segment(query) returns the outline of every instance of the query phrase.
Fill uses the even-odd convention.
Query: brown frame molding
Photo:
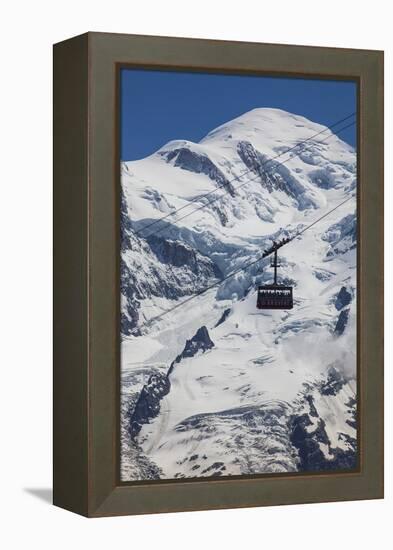
[[[383,120],[383,53],[375,51],[295,46],[97,33],[87,33],[54,46],[54,448],[54,504],[90,517],[115,515],[378,498],[383,496]],[[116,77],[119,65],[194,71],[281,75],[299,77],[356,79],[359,83],[358,168],[361,183],[358,187],[360,247],[358,278],[360,292],[358,298],[358,367],[360,376],[361,464],[359,471],[317,474],[305,474],[235,478],[119,484],[117,452],[117,413],[119,348],[118,335],[119,210],[118,193],[119,186]]]

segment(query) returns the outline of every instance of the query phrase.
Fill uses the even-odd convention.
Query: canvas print
[[[119,100],[121,181],[119,202],[121,223],[120,298],[120,480],[124,482],[336,472],[357,469],[357,320],[356,305],[357,283],[357,82],[279,77],[236,75],[124,68],[120,72]]]

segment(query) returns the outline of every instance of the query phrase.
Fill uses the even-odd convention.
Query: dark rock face
[[[152,236],[147,239],[151,250],[159,261],[163,264],[169,264],[175,267],[188,267],[197,275],[206,275],[221,278],[222,274],[218,266],[211,261],[207,256],[204,256],[195,249],[186,244],[179,241],[167,240],[156,236]]]
[[[340,313],[334,330],[334,334],[338,336],[342,335],[344,332],[349,318],[349,314],[350,308],[345,308],[347,309],[343,309]]]
[[[357,236],[357,223],[356,214],[349,214],[339,222],[333,225],[320,237],[327,242],[331,244],[327,253],[327,258],[329,258],[346,253],[348,251],[356,248]]]
[[[306,428],[312,424],[307,414],[302,415],[294,418],[291,433],[291,443],[298,449],[300,461],[300,471],[313,471],[323,469],[324,460],[324,456],[319,447],[318,441],[326,443],[327,439],[323,421],[320,418],[316,431],[310,436]]]
[[[169,392],[171,387],[169,376],[172,371],[175,364],[180,362],[184,358],[193,356],[200,351],[205,351],[215,346],[211,340],[207,328],[203,325],[191,339],[186,341],[185,347],[183,351],[172,363],[168,371],[167,376],[158,372],[151,375],[142,390],[137,401],[130,419],[129,428],[131,438],[134,439],[139,433],[143,425],[147,423],[154,418],[160,413],[161,401]]]
[[[198,330],[194,336],[189,340],[187,340],[184,349],[182,353],[178,355],[172,363],[168,372],[168,377],[173,370],[175,365],[179,363],[183,358],[189,358],[194,356],[200,351],[204,352],[214,347],[214,344],[210,338],[209,333],[206,327],[202,325]]]
[[[305,394],[304,401],[308,406],[303,414],[292,415],[289,425],[291,442],[297,450],[300,459],[299,470],[307,472],[352,469],[357,466],[357,440],[344,433],[339,433],[339,439],[344,442],[345,449],[339,448],[332,448],[326,429],[325,421],[320,418],[314,404],[313,395]],[[322,395],[336,396],[346,382],[337,369],[330,367],[327,378],[317,388]],[[356,414],[357,404],[355,399],[351,399],[345,405],[350,418],[346,422],[356,430]],[[320,447],[320,443],[324,444],[328,450],[329,458],[325,456]]]
[[[305,190],[303,186],[291,173],[286,166],[281,163],[270,158],[256,150],[250,142],[244,141],[240,141],[237,146],[237,151],[241,159],[250,171],[251,170],[260,177],[262,185],[270,192],[274,190],[281,190],[294,199],[298,204],[300,210],[315,205],[305,198],[304,194]]]
[[[139,311],[140,303],[135,297],[131,297],[126,300],[121,314],[120,323],[120,330],[123,335],[130,335],[131,333],[136,336],[140,336],[141,334],[140,330],[137,327],[139,319]]]
[[[122,297],[121,328],[122,335],[141,334],[138,329],[140,301],[154,296],[175,299],[195,293],[209,285],[214,280],[222,278],[222,274],[219,268],[211,259],[194,248],[178,240],[173,240],[153,235],[146,240],[138,237],[135,233],[127,216],[124,199],[122,197],[121,212],[121,242],[122,252],[120,268],[120,289]],[[133,270],[128,266],[125,255],[128,250],[132,251],[136,257],[136,266]],[[136,267],[142,256],[149,260],[146,264],[145,271],[141,271]]]
[[[320,385],[320,393],[323,395],[336,395],[342,388],[346,382],[346,381],[342,373],[333,366],[328,369],[327,377],[326,381],[322,382]]]
[[[314,269],[313,273],[315,277],[319,280],[324,282],[330,280],[333,274],[333,273],[327,270],[321,269]]]
[[[271,164],[260,152],[256,150],[250,142],[240,141],[237,147],[238,154],[246,166],[255,173],[259,175],[265,187],[271,192],[275,189],[286,191],[285,183],[282,179],[278,178],[276,174],[272,174],[273,170],[269,170]],[[266,163],[266,169],[264,166]]]
[[[329,189],[335,187],[336,183],[335,179],[334,174],[325,168],[320,168],[322,169],[317,169],[311,172],[309,175],[310,178],[314,184],[323,189]]]
[[[222,226],[224,227],[227,225],[228,221],[228,217],[225,211],[219,206],[213,205],[212,209],[217,215],[220,221]]]
[[[226,308],[220,318],[215,325],[215,328],[219,326],[220,325],[225,322],[229,315],[231,311],[231,308],[228,308],[227,310]]]
[[[348,402],[347,401],[346,406],[351,414],[351,418],[346,421],[348,425],[357,430],[357,403],[355,399],[354,398],[350,398]]]
[[[342,286],[340,290],[336,297],[335,304],[336,309],[339,311],[350,304],[352,300],[352,296],[345,286]]]
[[[318,417],[318,414],[314,404],[314,400],[312,396],[310,395],[306,395],[305,398],[307,401],[309,405],[310,410],[309,414],[314,417]]]
[[[174,166],[196,173],[202,173],[208,176],[212,180],[216,182],[221,187],[225,187],[232,196],[234,196],[234,190],[230,183],[218,167],[206,156],[195,152],[186,147],[182,147],[168,152],[161,153],[166,157],[166,161],[170,162],[174,160]]]
[[[121,187],[120,208],[120,228],[121,252],[123,252],[129,248],[130,248],[130,241],[129,236],[132,231],[132,224],[130,219],[128,215],[126,202],[123,191]]]
[[[153,373],[148,367],[146,370],[141,369],[136,372],[121,373],[122,381],[121,379],[122,389],[120,400],[121,415],[120,432],[122,451],[121,471],[125,479],[132,477],[136,479],[160,479],[162,472],[160,468],[156,465],[144,454],[143,450],[136,441],[130,438],[130,422],[137,402],[140,394],[140,390],[136,390],[141,380]]]
[[[120,272],[120,290],[123,300],[123,305],[120,322],[120,329],[122,334],[128,335],[137,326],[139,319],[139,315],[138,310],[140,306],[138,299],[138,292],[134,285],[128,283],[133,279],[130,272],[121,255]],[[123,191],[121,188],[120,219],[120,244],[122,253],[131,247],[131,238],[133,230],[131,221],[128,215],[126,203]],[[140,334],[138,330],[136,334]]]
[[[345,451],[339,448],[335,449],[328,448],[333,458],[327,459],[320,449],[319,442],[323,443],[329,446],[329,439],[326,433],[324,420],[319,419],[317,429],[309,434],[307,427],[311,425],[308,415],[306,414],[294,418],[292,422],[291,439],[292,443],[298,450],[300,460],[299,471],[309,472],[318,471],[325,471],[353,469],[357,464],[356,440],[342,433],[341,437],[345,439],[348,445],[348,450]]]
[[[130,432],[131,438],[135,438],[141,430],[142,426],[158,415],[160,411],[160,404],[163,397],[169,393],[170,387],[169,379],[165,375],[157,373],[150,376],[148,381],[143,388],[136,403],[130,422]]]

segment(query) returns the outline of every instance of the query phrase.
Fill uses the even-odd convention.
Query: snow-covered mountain
[[[356,154],[353,149],[325,127],[281,110],[263,108],[251,111],[213,130],[200,142],[172,141],[144,160],[122,163],[121,249],[122,411],[121,415],[122,449],[122,480],[232,475],[353,468],[356,462]],[[224,281],[225,276],[260,255],[273,240],[292,235],[348,198],[352,198],[302,235],[279,250],[279,280],[294,286],[294,309],[286,311],[261,311],[256,309],[256,285],[272,280],[269,257]],[[199,292],[216,282],[217,286],[198,296]]]

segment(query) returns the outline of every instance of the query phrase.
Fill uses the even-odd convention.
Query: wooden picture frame
[[[98,33],[88,33],[54,45],[54,504],[89,517],[365,499],[383,498],[383,52],[373,51]],[[125,485],[120,483],[118,471],[119,319],[119,239],[118,73],[121,66],[130,66],[194,71],[297,76],[356,80],[359,86],[358,103],[358,238],[358,367],[359,379],[360,463],[357,471],[323,474],[260,476],[236,479],[144,482]]]

